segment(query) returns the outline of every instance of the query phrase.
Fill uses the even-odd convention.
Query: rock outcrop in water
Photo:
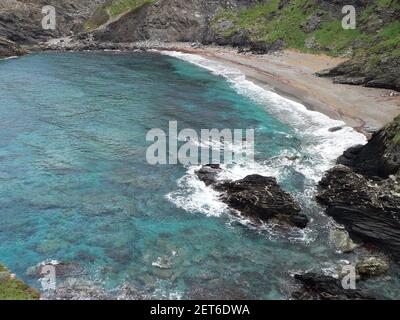
[[[302,288],[292,294],[292,298],[299,300],[375,300],[369,293],[359,289],[354,290],[350,289],[344,289],[340,280],[332,277],[313,273],[307,273],[305,274],[296,274],[294,278],[302,284]]]
[[[396,261],[400,262],[400,186],[399,182],[400,154],[399,124],[400,118],[396,120],[375,134],[367,145],[347,150],[343,156],[339,158],[339,162],[347,165],[339,165],[328,171],[320,183],[320,191],[316,199],[326,207],[326,213],[344,226],[355,241],[360,241],[384,251],[392,256]]]
[[[308,222],[308,218],[299,212],[302,210],[290,194],[281,189],[275,178],[258,175],[250,175],[241,180],[218,182],[217,176],[221,169],[216,165],[203,166],[204,167],[197,172],[197,176],[207,185],[221,193],[220,199],[231,208],[237,210],[243,215],[257,221],[268,222],[272,220],[285,224],[301,228],[305,228]]]

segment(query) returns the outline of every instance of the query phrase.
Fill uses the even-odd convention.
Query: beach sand
[[[333,67],[347,59],[341,58],[336,58],[325,55],[318,55],[302,53],[292,50],[287,50],[267,55],[239,54],[233,48],[211,47],[204,47],[197,49],[177,45],[166,49],[196,54],[219,62],[223,64],[240,70],[248,79],[265,88],[303,104],[309,109],[323,113],[334,119],[341,120],[350,126],[362,132],[367,134],[380,128],[389,122],[400,113],[400,96],[390,96],[391,90],[371,88],[333,83],[332,79],[316,77],[314,72]]]

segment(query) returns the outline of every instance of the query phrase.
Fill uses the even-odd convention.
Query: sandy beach
[[[269,90],[273,90],[281,95],[302,103],[309,109],[323,113],[334,119],[341,120],[350,126],[364,133],[368,133],[377,130],[389,122],[400,113],[400,96],[391,96],[392,90],[371,88],[333,83],[331,79],[316,77],[315,73],[321,70],[334,67],[347,59],[341,58],[335,58],[324,55],[307,54],[289,50],[266,55],[242,54],[237,53],[234,49],[217,47],[205,47],[194,49],[175,45],[166,49],[197,54],[212,60],[218,61],[228,66],[236,68],[245,74],[248,79]]]

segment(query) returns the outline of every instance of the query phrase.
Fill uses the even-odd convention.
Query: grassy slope
[[[86,31],[90,31],[95,29],[106,23],[110,19],[117,18],[118,16],[139,8],[146,4],[150,4],[156,2],[156,0],[109,0],[102,6],[98,8],[92,18],[87,21],[84,26]]]
[[[29,287],[21,281],[16,279],[12,279],[8,277],[9,271],[5,267],[0,264],[0,300],[36,300],[40,298],[39,293],[35,290]]]
[[[293,48],[309,52],[324,52],[331,55],[340,55],[352,53],[356,55],[375,56],[369,58],[376,59],[381,58],[386,55],[400,56],[400,22],[396,21],[386,25],[376,34],[369,33],[360,27],[380,17],[376,15],[377,9],[388,8],[400,10],[400,3],[395,0],[379,0],[361,12],[357,12],[357,22],[359,27],[354,30],[344,30],[341,26],[341,20],[330,17],[328,12],[322,10],[311,0],[294,0],[279,10],[280,0],[272,0],[265,4],[259,4],[253,7],[237,11],[229,10],[221,10],[213,22],[213,27],[216,32],[228,36],[232,35],[240,30],[245,30],[249,33],[251,41],[273,43],[279,39],[284,40],[287,48]],[[306,23],[307,19],[317,14],[321,15],[324,22],[314,32],[306,33],[301,26]],[[220,21],[231,21],[231,27],[223,30],[219,29]],[[305,43],[307,39],[312,40],[314,44],[311,48],[306,48]],[[359,42],[359,46],[354,46],[355,41]]]

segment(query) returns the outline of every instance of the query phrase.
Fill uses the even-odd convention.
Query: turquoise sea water
[[[320,127],[315,115],[305,115],[297,122],[292,119],[295,115],[281,108],[289,103],[274,96],[258,100],[253,89],[248,95],[240,85],[192,64],[172,57],[157,54],[67,53],[42,53],[0,63],[0,260],[31,285],[40,288],[37,276],[32,276],[27,269],[49,259],[78,264],[81,271],[76,277],[80,281],[89,281],[98,291],[108,291],[117,297],[122,287],[128,286],[145,298],[220,298],[285,299],[294,284],[289,272],[300,270],[331,271],[344,259],[353,260],[354,256],[337,253],[329,240],[330,221],[313,201],[316,179],[322,169],[330,166],[334,157],[323,152],[333,143],[338,143],[338,153],[342,152],[340,142],[357,137],[353,132],[329,133],[326,118]],[[273,226],[255,228],[232,216],[217,199],[214,193],[195,179],[193,169],[177,165],[152,166],[146,163],[146,134],[152,127],[167,130],[170,120],[178,121],[178,129],[247,128],[256,130],[256,165],[240,164],[227,170],[226,176],[240,177],[252,172],[275,175],[283,187],[297,198],[312,221],[306,231],[282,230]],[[367,286],[386,297],[400,297],[399,281],[392,271],[392,279],[367,282]],[[314,134],[319,130],[324,133],[318,140]],[[168,268],[160,268],[160,264],[168,264]]]

